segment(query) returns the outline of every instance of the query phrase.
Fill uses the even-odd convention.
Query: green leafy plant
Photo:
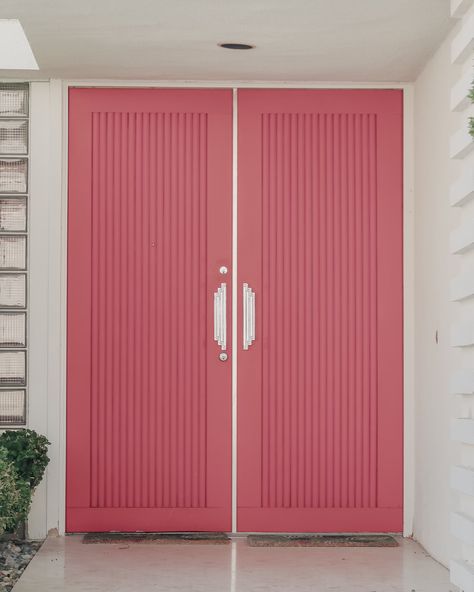
[[[13,532],[28,517],[32,496],[35,488],[40,483],[49,460],[47,453],[49,443],[46,437],[38,434],[30,429],[5,431],[0,436],[0,534],[5,531]]]
[[[40,435],[33,430],[24,429],[22,430],[11,430],[3,432],[0,436],[0,446],[6,450],[7,458],[13,465],[20,481],[26,482],[32,490],[40,483],[43,477],[49,458],[47,454],[49,442],[45,436]]]
[[[28,514],[31,502],[31,490],[28,484],[19,478],[12,464],[8,459],[6,450],[0,447],[0,535],[5,531],[13,531],[21,522],[25,520]]]

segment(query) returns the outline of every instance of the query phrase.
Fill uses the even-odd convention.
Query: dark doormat
[[[125,543],[156,544],[202,544],[206,545],[227,544],[231,541],[226,534],[221,532],[197,532],[195,533],[87,533],[83,538],[83,544],[121,544]]]
[[[247,538],[248,545],[252,547],[396,547],[400,546],[394,537],[386,535],[249,535]]]

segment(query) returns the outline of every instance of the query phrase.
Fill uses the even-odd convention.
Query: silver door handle
[[[243,349],[248,350],[250,346],[255,339],[255,294],[246,282],[243,285]]]
[[[226,283],[222,283],[214,294],[214,339],[221,348],[222,352],[226,350],[227,340],[226,310]]]

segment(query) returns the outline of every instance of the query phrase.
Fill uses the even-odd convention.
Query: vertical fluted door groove
[[[71,91],[69,233],[68,394],[68,530],[228,530],[230,526],[230,365],[221,364],[212,336],[212,296],[220,280],[219,265],[231,263],[231,94],[227,91],[175,91],[82,89]]]
[[[240,530],[313,531],[350,531],[401,530],[403,484],[402,479],[402,205],[401,94],[397,91],[265,91],[239,90],[239,279],[255,289],[257,306],[257,340],[248,351],[239,352],[238,526]]]
[[[263,352],[262,399],[262,507],[313,507],[320,503],[325,507],[375,507],[377,440],[376,428],[370,429],[370,412],[376,412],[376,392],[372,387],[377,368],[374,356],[377,348],[376,322],[377,314],[376,296],[369,294],[369,286],[375,286],[373,276],[376,272],[371,253],[376,253],[376,229],[367,226],[374,215],[374,169],[369,166],[375,150],[376,135],[369,133],[376,125],[376,116],[292,114],[288,115],[266,114],[261,119],[262,143],[262,210],[266,213],[262,221],[263,319],[263,340],[274,346],[276,358]],[[316,393],[320,431],[326,449],[313,458],[315,444],[309,442],[311,424],[306,423],[307,411],[311,403],[310,393]],[[352,371],[356,373],[354,388],[355,409],[350,419],[341,401],[349,395],[348,385],[342,387],[343,379]],[[324,302],[317,336],[321,343],[316,350],[311,341],[314,337],[307,328],[311,326],[312,308],[321,298]],[[349,126],[356,127],[359,146],[351,150],[350,163],[342,161],[342,151]],[[320,480],[321,492],[316,492],[305,482],[318,461],[325,478]],[[313,155],[319,151],[324,162],[323,173],[307,180],[306,175],[313,170]],[[308,204],[319,189],[322,196],[319,201],[320,216],[313,220]],[[353,359],[348,358],[346,329],[351,323],[354,327]],[[323,352],[324,358],[317,375],[319,390],[310,371],[316,364],[317,352]],[[347,500],[348,483],[357,479],[357,500]],[[286,452],[279,461],[272,457],[273,442],[278,442]],[[354,232],[348,237],[349,205],[353,207]],[[348,419],[355,441],[349,451],[346,438]],[[281,240],[281,267],[277,263],[280,256],[277,248],[271,248],[271,237]],[[351,276],[347,272],[347,259],[352,252],[352,276],[358,281],[350,287]],[[283,180],[274,188],[269,178],[278,169]],[[344,185],[348,165],[352,167],[355,183]],[[313,270],[313,257],[322,257],[322,272]],[[270,386],[272,379],[279,371],[282,377],[278,384]],[[312,245],[313,237],[320,237],[319,250]],[[273,405],[278,416],[270,419]],[[278,218],[274,221],[271,214],[273,207]],[[275,304],[275,295],[280,295],[281,303]],[[313,151],[312,147],[316,141],[320,145]]]

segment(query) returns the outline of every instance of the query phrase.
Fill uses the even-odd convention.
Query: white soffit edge
[[[0,19],[0,70],[5,69],[20,70],[24,69],[29,70],[38,70],[39,68],[22,26],[18,19]]]

